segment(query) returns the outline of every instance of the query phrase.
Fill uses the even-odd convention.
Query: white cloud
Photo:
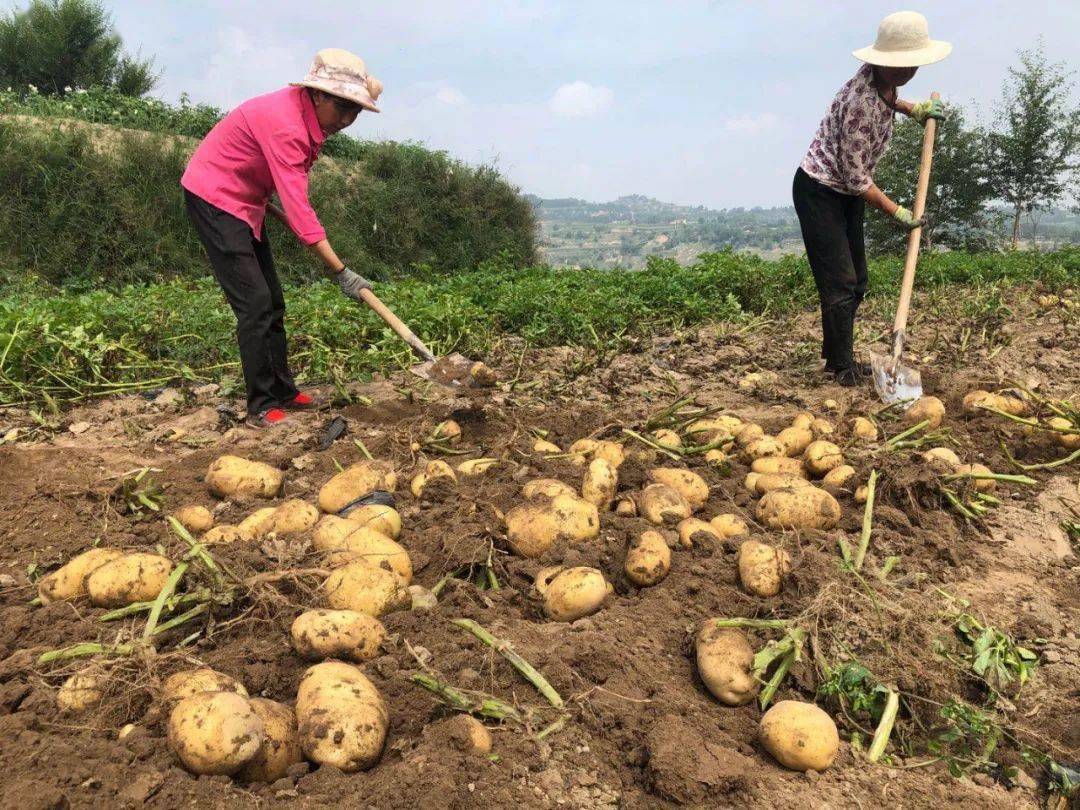
[[[239,26],[228,26],[217,31],[217,47],[208,61],[205,72],[192,89],[192,95],[198,100],[230,108],[252,96],[270,91],[302,78],[306,73],[310,62],[309,47],[295,42],[282,42],[267,38],[254,39],[252,35]]]
[[[468,103],[468,99],[458,88],[450,86],[444,86],[439,89],[435,95],[436,100],[443,104],[450,106],[462,106]]]
[[[584,81],[578,80],[559,87],[548,102],[548,108],[556,115],[562,117],[591,117],[604,112],[611,107],[614,97],[613,91],[607,87],[591,85]]]
[[[725,131],[744,134],[758,134],[775,128],[779,123],[780,119],[776,114],[769,112],[757,114],[750,114],[732,117],[725,119],[722,126]]]

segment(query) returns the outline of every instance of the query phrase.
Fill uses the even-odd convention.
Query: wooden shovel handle
[[[911,300],[915,273],[921,241],[921,227],[910,230],[899,301],[893,328],[894,336],[905,331]],[[922,217],[924,213],[930,177],[937,123],[936,119],[931,118],[926,121],[923,140],[916,194],[912,212],[916,219]],[[940,99],[939,93],[933,92],[930,99]]]

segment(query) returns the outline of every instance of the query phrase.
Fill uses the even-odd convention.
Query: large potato
[[[379,532],[358,525],[354,530],[339,540],[333,548],[328,549],[327,563],[333,569],[357,560],[363,560],[377,567],[388,567],[400,576],[407,586],[411,583],[413,572],[411,560],[407,550],[393,540]]]
[[[254,698],[250,700],[250,707],[263,724],[264,736],[263,742],[256,754],[235,774],[237,778],[246,783],[259,782],[269,783],[285,777],[290,767],[303,759],[295,713],[289,706],[264,698]]]
[[[811,425],[811,433],[815,439],[823,439],[835,433],[835,426],[828,420],[820,418],[815,418]]]
[[[759,425],[751,423],[745,425],[738,430],[735,435],[736,443],[739,447],[744,448],[765,437],[764,429]]]
[[[378,619],[361,612],[349,610],[326,610],[316,609],[306,611],[297,617],[292,624],[290,634],[293,647],[302,657],[314,660],[329,658],[338,658],[357,662],[369,659],[377,655],[380,647],[386,636],[385,628]]]
[[[997,481],[992,478],[983,478],[979,476],[985,476],[992,475],[992,471],[984,465],[977,463],[971,464],[961,464],[955,470],[955,474],[968,477],[976,491],[981,492],[990,492],[997,488]]]
[[[1006,392],[1001,394],[988,392],[979,390],[970,392],[963,398],[963,406],[966,411],[973,413],[983,409],[989,409],[998,410],[1014,416],[1025,416],[1030,410],[1028,402],[1020,392]]]
[[[746,459],[751,461],[762,458],[786,456],[786,448],[777,438],[770,436],[764,436],[743,447],[743,452]]]
[[[227,544],[252,540],[253,536],[239,526],[227,524],[219,524],[209,529],[200,539],[200,542],[206,545]]]
[[[233,692],[202,692],[183,699],[173,708],[168,721],[168,742],[186,768],[196,774],[233,774],[257,755],[265,739],[264,724],[252,707],[248,699]]]
[[[608,460],[601,458],[594,458],[590,463],[585,474],[582,486],[582,498],[593,504],[599,509],[607,509],[615,497],[617,486],[617,470]]]
[[[810,430],[815,420],[815,416],[809,412],[801,412],[794,417],[791,424],[791,427],[801,429]]]
[[[808,428],[790,427],[780,431],[775,438],[784,446],[785,456],[790,457],[794,457],[801,456],[804,451],[814,441],[814,435]]]
[[[657,584],[667,576],[670,570],[671,552],[663,536],[655,531],[645,531],[632,541],[627,552],[624,565],[625,574],[636,586],[645,587]]]
[[[934,471],[940,474],[948,474],[952,473],[961,465],[961,461],[957,454],[952,449],[945,447],[935,447],[926,451],[922,454],[923,458]]]
[[[756,515],[758,522],[771,529],[817,529],[826,530],[834,528],[839,522],[841,515],[840,507],[834,496],[824,490],[811,486],[780,489],[773,490],[762,497],[757,506]]]
[[[208,469],[205,480],[211,492],[221,497],[231,496],[273,498],[280,492],[285,477],[282,471],[265,463],[253,461],[230,455],[223,455],[212,462]]]
[[[754,652],[745,634],[736,629],[716,627],[715,622],[707,621],[696,637],[696,655],[698,672],[709,691],[725,705],[739,706],[750,702],[758,693],[760,685],[752,673]]]
[[[725,539],[738,536],[744,535],[749,533],[749,528],[744,520],[739,516],[732,514],[722,514],[715,517],[710,521],[710,525],[716,530],[720,537]]]
[[[832,469],[822,478],[821,483],[826,490],[834,493],[839,491],[845,487],[856,476],[857,472],[853,466],[845,464]]]
[[[240,537],[256,540],[261,540],[274,530],[274,522],[276,511],[276,507],[267,507],[259,509],[242,520],[236,527]]]
[[[659,429],[653,432],[653,436],[655,443],[661,447],[672,449],[677,449],[683,446],[682,440],[678,433],[670,429]]]
[[[867,418],[859,416],[853,420],[852,433],[854,437],[864,441],[876,441],[878,438],[878,430],[876,425]]]
[[[204,667],[176,672],[165,680],[162,687],[161,700],[167,707],[181,700],[203,692],[233,692],[243,697],[248,697],[248,693],[243,684],[233,677],[209,668]]]
[[[759,474],[753,481],[753,492],[758,495],[763,495],[776,489],[787,488],[805,488],[814,486],[811,482],[802,477],[788,474]]]
[[[738,556],[738,568],[741,583],[747,592],[762,597],[771,597],[777,595],[781,590],[783,579],[790,571],[790,557],[784,550],[748,539],[740,545]]]
[[[754,460],[751,464],[751,471],[761,474],[781,474],[797,476],[803,478],[810,478],[801,459],[791,458],[780,456],[773,456]]]
[[[378,531],[396,541],[401,533],[402,523],[399,513],[393,507],[376,504],[365,504],[352,509],[343,517],[352,522]]]
[[[825,440],[817,440],[808,445],[804,453],[803,462],[808,472],[817,477],[822,477],[831,470],[843,464],[844,460],[843,453],[840,447],[833,443]]]
[[[280,535],[286,535],[302,533],[314,527],[319,522],[319,513],[315,506],[300,499],[290,499],[281,503],[275,511],[273,518],[273,531]]]
[[[389,723],[388,710],[378,690],[357,667],[341,662],[323,662],[309,668],[301,680],[297,694],[296,709],[302,750],[308,759],[318,764],[332,765],[348,774],[373,767],[381,757]]]
[[[334,476],[321,488],[318,497],[318,506],[323,512],[335,514],[347,505],[376,491],[394,492],[397,482],[397,476],[388,462],[364,460],[352,465]]]
[[[573,495],[558,495],[552,498],[538,496],[529,502],[518,506],[508,512],[505,519],[509,544],[514,553],[524,557],[534,558],[542,555],[560,539],[578,542],[594,538],[599,534],[599,514],[595,505]]]
[[[207,507],[199,505],[188,505],[177,509],[173,516],[185,529],[194,534],[200,534],[211,528],[214,524],[214,517]]]
[[[658,525],[674,525],[691,515],[692,510],[689,504],[680,492],[668,485],[660,483],[654,483],[645,487],[638,499],[639,513],[649,522]]]
[[[173,569],[173,561],[159,555],[146,553],[131,553],[110,561],[95,569],[86,579],[86,589],[92,603],[99,607],[122,607],[133,603],[154,600],[163,588]]]
[[[814,704],[790,700],[785,700],[777,703],[762,716],[759,726],[759,739],[762,745],[781,765],[796,771],[824,770],[832,764],[839,750],[839,736],[835,723],[829,715]]]
[[[93,548],[74,557],[62,567],[40,579],[37,584],[39,596],[44,604],[56,601],[72,600],[86,594],[86,578],[95,570],[105,564],[124,556],[124,552],[117,549],[105,548]]]
[[[680,545],[685,548],[691,548],[697,545],[711,545],[719,542],[721,538],[716,529],[710,523],[693,517],[682,520],[677,526]]]
[[[528,482],[523,486],[522,494],[525,499],[530,500],[538,496],[553,498],[559,495],[566,495],[577,498],[577,492],[569,485],[556,479],[544,478],[546,479],[536,479]]]
[[[593,452],[593,459],[601,459],[608,462],[612,467],[617,469],[625,459],[625,452],[622,446],[618,443],[606,440],[602,440],[597,442],[596,446]]]
[[[945,415],[945,407],[941,400],[932,396],[924,396],[910,406],[903,414],[903,423],[912,426],[928,420],[927,430],[932,430],[939,427]]]
[[[666,485],[679,492],[690,506],[692,511],[697,511],[705,505],[709,497],[709,488],[706,482],[696,473],[686,469],[678,468],[656,468],[649,471],[649,476],[651,480],[657,483]]]
[[[323,584],[326,603],[329,608],[340,610],[354,610],[376,618],[391,612],[410,609],[411,599],[407,585],[397,573],[392,570],[373,565],[363,560],[357,560],[332,571]]]
[[[599,610],[612,589],[598,569],[587,567],[574,567],[556,572],[558,569],[546,569],[537,576],[536,587],[543,597],[545,614],[554,621],[571,622],[594,613]]]
[[[103,699],[108,683],[108,677],[103,671],[95,666],[91,666],[69,677],[57,692],[56,701],[58,710],[64,714],[75,714],[84,712],[98,705]]]

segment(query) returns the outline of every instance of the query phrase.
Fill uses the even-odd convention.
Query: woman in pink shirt
[[[870,374],[869,365],[855,362],[853,347],[855,315],[867,286],[867,267],[863,233],[863,220],[866,203],[886,213],[905,229],[913,229],[924,224],[907,209],[888,198],[873,182],[873,171],[892,134],[894,113],[900,112],[924,124],[928,118],[942,118],[941,103],[935,100],[915,103],[899,99],[897,88],[909,82],[920,66],[942,60],[952,49],[949,43],[929,39],[926,18],[915,12],[901,12],[888,16],[880,23],[876,45],[853,52],[864,64],[835,96],[794,178],[793,198],[821,305],[825,369],[840,385],[853,386]]]
[[[268,427],[286,419],[285,409],[312,407],[314,399],[298,390],[289,371],[284,323],[285,304],[266,236],[264,221],[270,196],[277,192],[287,225],[321,260],[344,294],[357,300],[370,283],[355,273],[336,255],[308,198],[308,175],[326,138],[352,124],[362,109],[379,113],[376,103],[383,84],[368,74],[363,60],[340,48],[319,51],[307,76],[289,87],[246,101],[223,118],[206,136],[190,159],[182,180],[188,213],[207,252],[214,273],[236,317],[238,342],[247,395],[247,424],[256,427]]]

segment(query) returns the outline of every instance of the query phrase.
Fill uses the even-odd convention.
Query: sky
[[[385,84],[378,115],[363,113],[347,133],[360,138],[414,140],[471,163],[494,164],[522,190],[546,197],[576,197],[599,202],[635,192],[670,202],[716,208],[789,205],[791,179],[833,94],[859,67],[850,51],[872,43],[881,17],[902,8],[886,2],[663,0],[497,0],[393,0],[389,2],[266,0],[105,0],[128,49],[154,56],[163,77],[154,95],[173,102],[184,92],[194,101],[228,107],[302,77],[317,49],[337,46],[357,53]],[[917,8],[929,18],[931,37],[953,42],[954,53],[944,62],[923,68],[902,93],[904,98],[924,99],[933,89],[985,120],[993,115],[1004,78],[1019,49],[1042,44],[1052,60],[1075,60],[1080,39],[1080,2],[925,0]]]

